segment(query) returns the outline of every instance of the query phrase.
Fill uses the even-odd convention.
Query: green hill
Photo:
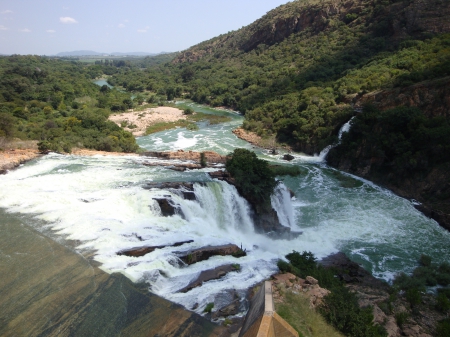
[[[310,154],[316,153],[335,140],[340,126],[349,119],[353,112],[351,105],[353,99],[371,91],[407,86],[422,81],[450,75],[449,50],[449,35],[444,34],[450,30],[448,1],[429,0],[425,1],[368,1],[364,0],[348,1],[325,0],[321,1],[294,1],[268,12],[265,16],[248,26],[201,43],[184,51],[170,63],[142,72],[127,70],[113,76],[112,82],[126,86],[132,82],[138,87],[172,98],[174,94],[183,92],[194,101],[215,106],[230,106],[246,114],[245,128],[264,136],[275,134],[280,142],[290,143],[296,149]]]

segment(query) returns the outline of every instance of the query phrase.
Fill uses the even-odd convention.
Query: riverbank
[[[111,115],[108,119],[132,133],[136,137],[144,136],[148,126],[158,123],[162,123],[175,122],[179,120],[184,120],[188,117],[183,114],[182,110],[176,108],[161,106],[163,107],[150,108],[139,111],[135,111],[131,109],[127,112]]]
[[[44,156],[39,151],[36,145],[36,148],[27,148],[23,149],[15,148],[8,148],[0,151],[0,174],[6,174],[10,170],[14,169],[25,163],[29,161]],[[139,154],[135,153],[112,152],[100,151],[85,149],[74,148],[71,153],[66,155],[87,156],[94,156],[98,155],[107,156],[139,156]]]
[[[282,148],[282,149],[290,152],[292,149],[291,147],[285,144],[280,144],[276,142],[274,135],[267,138],[264,138],[251,131],[248,131],[242,128],[237,128],[232,131],[238,138],[246,141],[255,146],[265,149],[271,150],[278,149]]]

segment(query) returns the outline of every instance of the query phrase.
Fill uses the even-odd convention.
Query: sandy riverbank
[[[5,174],[9,170],[13,169],[23,163],[38,157],[41,155],[37,149],[8,149],[0,152],[0,174]]]
[[[253,145],[258,147],[271,150],[276,149],[283,149],[287,151],[292,151],[292,148],[285,144],[281,145],[275,141],[275,136],[271,136],[267,138],[263,138],[259,136],[254,132],[248,131],[242,128],[238,128],[232,131],[237,137],[248,142]]]
[[[171,107],[159,107],[155,108],[149,108],[142,111],[133,111],[132,109],[128,112],[117,114],[111,115],[108,119],[114,122],[121,127],[121,123],[126,122],[127,126],[123,128],[130,132],[136,137],[144,135],[146,130],[148,126],[158,123],[163,122],[173,122],[177,121],[181,119],[186,119],[186,115],[183,115],[183,111],[179,109]],[[137,127],[130,128],[132,125]]]

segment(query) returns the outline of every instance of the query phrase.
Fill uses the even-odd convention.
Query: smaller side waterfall
[[[287,227],[292,228],[295,223],[293,206],[292,205],[290,192],[287,188],[283,183],[279,183],[275,189],[273,194],[271,196],[271,202],[272,206],[276,211],[280,222],[283,226]]]
[[[348,132],[350,129],[351,125],[351,121],[352,121],[354,117],[352,117],[348,122],[343,125],[339,131],[338,136],[338,142],[334,144],[329,145],[322,150],[319,155],[319,157],[321,160],[325,160],[330,150],[340,144],[341,139],[344,132]]]

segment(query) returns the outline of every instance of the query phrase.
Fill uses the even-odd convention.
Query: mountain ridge
[[[109,56],[152,56],[166,53],[164,52],[159,53],[137,52],[124,52],[126,53],[118,52],[106,53],[98,52],[90,50],[76,50],[78,51],[62,52],[61,52],[55,55],[56,56],[64,57],[67,56],[102,56],[100,55]]]

